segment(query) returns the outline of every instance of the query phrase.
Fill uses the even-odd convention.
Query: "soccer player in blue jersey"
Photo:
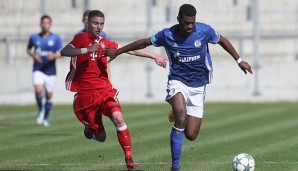
[[[27,53],[34,59],[33,66],[33,81],[35,92],[36,101],[38,106],[38,113],[36,121],[38,125],[43,125],[46,127],[50,127],[49,116],[53,103],[52,100],[53,92],[55,87],[56,81],[56,70],[55,59],[61,56],[60,51],[62,48],[62,42],[60,38],[57,34],[51,32],[50,29],[52,24],[52,20],[50,16],[46,15],[41,17],[40,22],[41,32],[36,34],[31,35],[28,44],[27,49]],[[45,91],[46,101],[43,109],[43,91],[45,87]]]
[[[189,4],[185,4],[180,7],[178,16],[177,17],[178,24],[168,28],[166,28],[154,35],[146,39],[141,39],[116,50],[117,49],[110,49],[105,53],[112,59],[121,54],[128,51],[144,48],[148,46],[153,45],[157,47],[162,46],[164,47],[168,56],[170,65],[170,72],[168,77],[168,81],[166,101],[171,104],[175,122],[170,134],[170,138],[172,161],[172,170],[180,170],[180,158],[184,136],[191,141],[195,140],[199,132],[203,116],[203,107],[206,90],[206,84],[210,83],[212,76],[212,65],[210,56],[208,52],[208,43],[217,44],[221,45],[234,59],[240,68],[246,73],[248,72],[252,74],[252,70],[250,65],[247,62],[243,61],[229,41],[217,32],[210,26],[204,23],[196,22],[196,11],[195,7]]]

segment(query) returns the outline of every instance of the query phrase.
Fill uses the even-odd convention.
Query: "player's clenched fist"
[[[110,60],[108,61],[110,61],[114,60],[117,56],[117,49],[111,48],[103,51],[104,53],[102,55],[102,56],[106,56],[110,57]]]

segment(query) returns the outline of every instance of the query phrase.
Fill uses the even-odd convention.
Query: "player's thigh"
[[[185,120],[187,112],[186,111],[186,103],[188,94],[187,91],[187,86],[181,82],[176,80],[169,80],[167,87],[167,92],[166,101],[167,101],[171,104],[174,115],[175,120],[175,124],[174,126],[178,128],[184,128],[185,124]]]
[[[43,88],[45,81],[44,74],[42,72],[38,71],[34,71],[33,74],[33,75],[32,79],[36,94],[39,95],[41,95],[43,90]]]
[[[188,116],[186,127],[185,135],[189,140],[193,140],[196,139],[196,138],[199,133],[203,116],[204,112],[205,88],[206,90],[205,86],[200,86],[202,87],[198,87],[194,88],[190,87],[188,89],[189,94],[187,103],[186,104],[186,108]]]
[[[41,84],[36,84],[35,86],[34,84],[35,93],[39,96],[41,96],[43,91],[43,85]]]
[[[103,114],[109,117],[116,127],[120,127],[124,125],[124,120],[121,109],[120,105],[117,101],[112,98],[109,98],[104,104],[102,110],[102,114]]]
[[[194,116],[188,115],[187,119],[187,123],[185,129],[185,135],[187,139],[191,140],[195,140],[199,133],[202,121],[202,118],[199,118]]]
[[[185,127],[187,114],[186,108],[185,99],[183,94],[179,92],[180,93],[175,94],[171,99],[171,103],[172,109],[174,114],[175,122],[174,126],[178,128],[183,128]]]
[[[51,99],[56,86],[56,75],[52,75],[48,76],[50,75],[45,75],[45,86],[47,94],[47,98],[50,99]]]

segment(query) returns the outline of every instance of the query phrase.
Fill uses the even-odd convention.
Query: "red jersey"
[[[70,65],[70,70],[67,76],[65,81],[66,89],[74,92],[78,92],[94,90],[102,89],[107,88],[113,88],[108,78],[107,68],[108,62],[106,57],[99,57],[103,53],[102,50],[106,48],[118,48],[118,44],[114,42],[108,40],[102,37],[97,38],[93,37],[90,33],[86,32],[85,33],[81,33],[75,36],[73,40],[68,44],[76,48],[86,48],[91,45],[96,43],[100,46],[98,52],[88,53],[79,55],[71,58]]]

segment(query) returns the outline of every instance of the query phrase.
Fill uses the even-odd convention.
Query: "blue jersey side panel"
[[[56,52],[61,50],[62,48],[62,42],[58,34],[51,33],[47,38],[43,38],[40,34],[34,34],[30,37],[28,45],[28,49],[34,48],[35,54],[36,54],[40,55],[42,59],[42,63],[41,64],[34,61],[33,66],[33,71],[40,71],[47,75],[56,75],[56,72],[55,59],[51,60],[48,59],[47,56],[49,53],[56,53]]]
[[[178,80],[182,82],[186,85],[190,87],[198,87],[210,83],[212,75],[212,65],[211,58],[209,54],[207,54],[207,43],[217,44],[220,36],[213,28],[208,25],[201,23],[196,22],[195,24],[193,33],[186,38],[181,37],[177,32],[178,25],[174,25],[173,27],[164,29],[151,37],[152,44],[155,46],[163,46],[169,58],[170,66],[169,80]]]

